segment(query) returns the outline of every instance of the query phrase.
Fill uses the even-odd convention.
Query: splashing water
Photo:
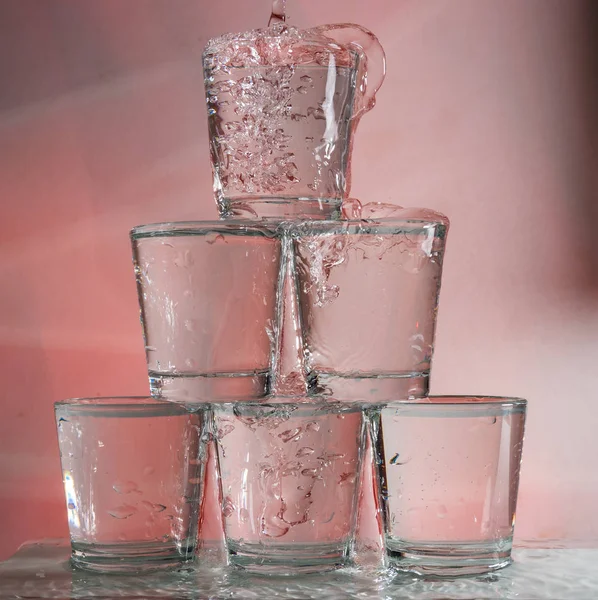
[[[384,54],[374,35],[357,25],[331,25],[305,31],[286,26],[285,0],[275,0],[268,28],[236,34],[228,34],[209,41],[204,53],[204,67],[210,141],[215,193],[223,216],[243,215],[276,216],[264,213],[264,204],[278,205],[295,200],[312,202],[312,209],[297,209],[299,213],[335,216],[341,200],[347,195],[349,188],[351,133],[359,115],[373,106],[373,96],[384,78]],[[369,77],[371,84],[367,89],[366,50],[379,49],[374,62],[381,63],[381,75]],[[278,215],[291,216],[280,207]]]

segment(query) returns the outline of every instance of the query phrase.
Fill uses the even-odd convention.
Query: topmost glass
[[[355,127],[360,117],[374,106],[376,93],[383,81],[385,72],[385,54],[376,37],[362,26],[351,24],[326,25],[303,31],[277,22],[268,28],[236,34],[227,34],[209,41],[204,51],[203,59],[214,191],[221,218],[261,218],[272,219],[305,218],[333,219],[340,216],[341,200],[348,197],[350,185],[350,157]]]

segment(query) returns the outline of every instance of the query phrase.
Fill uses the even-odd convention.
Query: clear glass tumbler
[[[363,27],[350,24],[326,25],[308,30],[302,30],[279,23],[268,28],[236,34],[227,34],[209,41],[204,52],[203,60],[214,189],[221,217],[256,216],[263,218],[333,218],[339,214],[341,200],[348,195],[350,179],[350,159],[354,128],[360,116],[374,106],[374,97],[384,78],[385,66],[384,52],[375,36]]]
[[[176,566],[193,557],[197,536],[198,513],[202,491],[203,469],[203,453],[200,445],[204,412],[190,412],[180,405],[144,397],[69,399],[54,404],[72,548],[72,561],[76,566],[103,572],[132,572]]]
[[[423,209],[401,209],[403,217],[372,220],[320,221],[291,224],[289,231],[294,244],[300,324],[307,380],[313,393],[328,394],[341,401],[380,402],[400,398],[425,396],[428,390],[448,219],[442,215]]]
[[[278,404],[239,403],[214,405],[215,426],[221,479],[226,541],[231,564],[251,571],[286,575],[303,572],[316,572],[341,567],[349,561],[354,538],[357,508],[359,477],[363,451],[364,417],[359,406],[332,402],[326,405],[307,402]]]
[[[451,396],[431,398],[391,403],[380,409],[372,410],[376,450],[384,518],[386,554],[392,566],[422,574],[453,575],[482,573],[501,568],[510,563],[527,401],[518,398]]]
[[[208,222],[169,223],[136,227],[131,231],[131,236],[149,375],[152,394],[171,400],[190,403],[203,401],[214,402],[221,398],[256,398],[266,395],[271,365],[276,314],[277,290],[280,266],[280,239],[274,231],[260,224],[237,222],[233,223]]]

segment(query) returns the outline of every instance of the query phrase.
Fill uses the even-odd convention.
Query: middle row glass
[[[379,401],[427,395],[448,219],[437,213],[410,210],[404,218],[369,220],[313,221],[273,224],[250,222],[195,222],[143,225],[131,232],[151,393],[176,402],[198,403],[260,398],[276,392],[276,380],[280,362],[282,331],[288,335],[283,307],[289,284],[294,305],[292,331],[298,354],[296,377],[306,385],[296,387],[314,395],[334,396],[337,400]]]

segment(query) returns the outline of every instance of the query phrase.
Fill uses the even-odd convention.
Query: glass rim
[[[394,401],[385,403],[385,406],[428,406],[437,407],[441,406],[454,407],[466,407],[470,408],[477,407],[511,407],[526,408],[529,402],[525,399],[520,397],[481,395],[455,395],[447,394],[445,395],[431,395],[420,398],[412,398]]]
[[[297,396],[296,398],[291,396],[283,396],[285,397],[241,400],[220,400],[209,404],[212,410],[216,411],[220,409],[229,410],[233,410],[238,407],[254,410],[261,409],[267,409],[272,411],[291,408],[298,411],[305,410],[312,412],[324,414],[342,412],[358,412],[370,404],[366,402],[350,402],[339,400],[324,400],[316,396],[312,397]]]
[[[187,407],[182,404],[150,396],[98,396],[94,397],[78,397],[54,402],[54,412],[65,411],[87,413],[97,413],[95,412],[126,414],[136,413],[169,414],[186,414],[197,411],[198,407]]]
[[[162,222],[139,225],[132,228],[129,233],[132,240],[156,237],[175,237],[208,235],[212,233],[224,235],[275,237],[275,229],[262,222],[240,219],[230,220],[182,221]]]
[[[348,44],[342,44],[318,31],[318,27],[301,28],[284,23],[279,25],[255,28],[241,32],[226,32],[208,39],[202,51],[202,57],[213,55],[219,44],[223,42],[237,42],[254,43],[261,40],[290,40],[290,47],[304,45],[315,46],[333,54],[340,54],[345,52],[357,57],[361,56],[356,50]],[[267,65],[250,65],[254,66],[269,66]]]
[[[436,230],[435,236],[444,236],[450,227],[449,222],[441,219],[431,219],[411,217],[385,217],[383,218],[361,219],[314,220],[289,221],[281,223],[281,227],[285,228],[293,235],[309,235],[313,233],[354,234],[378,232],[383,233],[399,233],[403,232],[410,233]]]

